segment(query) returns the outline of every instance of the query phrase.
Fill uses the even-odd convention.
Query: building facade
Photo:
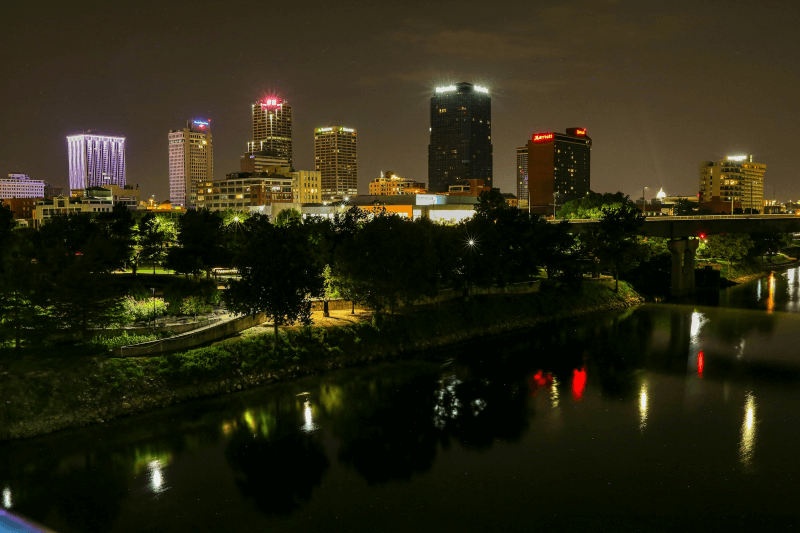
[[[126,182],[126,174],[125,137],[111,136],[89,133],[83,133],[67,136],[69,169],[69,189],[77,189],[95,186],[113,185],[124,186]]]
[[[472,179],[457,185],[450,185],[447,194],[451,196],[470,196],[477,197],[484,192],[491,192],[491,187],[485,184],[484,180],[476,179]]]
[[[491,100],[487,88],[463,82],[458,84],[435,88],[435,94],[431,97],[430,118],[430,140],[428,154],[428,191],[436,193],[446,192],[449,186],[470,179],[483,179],[491,188],[493,175],[493,151],[491,139]]]
[[[13,213],[14,219],[32,219],[36,205],[41,198],[16,197],[18,198],[12,198],[0,199],[0,205],[8,206]]]
[[[749,209],[762,212],[764,206],[763,197],[764,177],[767,165],[753,162],[753,155],[740,155],[738,156],[729,156],[719,161],[704,161],[699,164],[699,194],[701,207],[714,205],[719,210],[730,213],[736,208]]]
[[[521,209],[527,209],[529,204],[528,203],[528,150],[527,145],[516,149],[517,174],[516,172],[517,191],[518,207]]]
[[[9,177],[0,179],[0,199],[21,198],[41,198],[45,196],[44,191],[46,186],[44,180],[33,180],[26,174],[16,173],[12,173],[7,175]]]
[[[279,174],[264,174],[233,173],[226,175],[226,180],[216,180],[198,183],[197,208],[207,208],[214,211],[223,211],[229,209],[241,211],[263,211],[263,207],[268,206],[275,202],[292,203],[293,199],[293,177]]]
[[[110,199],[114,205],[121,204],[125,205],[130,209],[135,209],[139,206],[141,199],[140,191],[138,186],[126,185],[125,187],[121,187],[114,185],[103,187],[89,187],[85,189],[76,189],[70,191],[70,197],[75,198],[91,197],[95,198]]]
[[[318,203],[322,203],[321,182],[321,176],[319,172],[313,171],[296,171],[291,173],[293,180],[293,190],[294,202],[299,204]]]
[[[369,195],[400,195],[423,194],[427,194],[427,189],[424,183],[415,181],[411,179],[398,176],[391,171],[381,172],[381,177],[376,179],[369,184]]]
[[[357,133],[356,129],[340,126],[315,128],[315,170],[321,174],[322,201],[338,201],[357,195],[358,178]]]
[[[292,127],[291,106],[284,100],[275,96],[267,96],[252,104],[253,141],[248,142],[247,153],[262,152],[268,152],[274,154],[281,162],[281,166],[292,168],[293,161],[292,146]]]
[[[565,134],[550,132],[533,134],[528,143],[528,195],[529,209],[533,212],[545,214],[551,212],[554,204],[559,205],[584,197],[590,191],[590,166],[592,141],[584,128],[568,128]]]
[[[111,198],[101,198],[85,196],[81,197],[70,197],[58,196],[53,198],[47,198],[38,200],[33,211],[33,223],[34,227],[38,228],[50,218],[54,216],[78,213],[96,213],[109,212],[113,211],[113,202]]]
[[[170,201],[173,206],[192,207],[196,206],[196,187],[198,183],[213,180],[213,154],[212,135],[210,131],[210,119],[197,118],[186,122],[186,127],[181,130],[171,130],[168,134],[169,173]]]
[[[257,173],[275,173],[273,172],[284,173],[291,172],[291,169],[286,160],[278,157],[275,151],[265,151],[256,152],[248,152],[241,156],[240,161],[240,172],[244,172],[256,174]]]

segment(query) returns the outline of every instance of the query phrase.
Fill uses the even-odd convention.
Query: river
[[[800,360],[800,273],[797,268],[723,291],[712,305],[647,304],[627,311],[590,316],[507,337],[456,347],[435,360],[395,362],[345,370],[174,407],[158,412],[0,446],[0,503],[59,532],[390,531],[528,531],[537,529],[623,531],[786,529],[799,526]]]

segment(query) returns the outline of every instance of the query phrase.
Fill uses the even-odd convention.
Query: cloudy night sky
[[[595,191],[620,191],[638,198],[643,185],[672,194],[697,194],[699,161],[752,152],[755,161],[766,164],[765,197],[786,200],[800,197],[795,133],[799,119],[800,6],[797,1],[661,2],[590,0],[503,2],[265,2],[79,2],[41,3],[10,0],[0,6],[0,38],[2,54],[0,129],[0,175],[19,171],[67,187],[66,135],[88,129],[127,136],[127,181],[160,200],[168,198],[167,133],[195,115],[212,118],[216,179],[239,169],[239,159],[251,137],[251,103],[269,92],[283,97],[292,105],[295,168],[313,171],[313,128],[330,124],[356,127],[359,135],[359,191],[365,195],[368,182],[386,170],[426,182],[430,95],[436,85],[465,81],[487,86],[491,93],[495,183],[504,192],[515,192],[515,150],[535,132],[585,127],[593,140],[591,188]]]

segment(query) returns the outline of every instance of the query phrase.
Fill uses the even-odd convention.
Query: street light
[[[556,220],[556,207],[557,203],[556,200],[556,196],[560,193],[556,191],[556,192],[553,193],[553,201],[554,199],[553,208],[553,220]]]

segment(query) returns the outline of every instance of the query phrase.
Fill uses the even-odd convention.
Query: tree
[[[167,267],[180,273],[197,276],[200,272],[205,271],[207,277],[210,277],[210,269],[216,266],[222,266],[222,262],[229,262],[226,257],[224,245],[224,237],[223,219],[220,213],[205,208],[188,210],[178,221],[177,246],[171,247],[167,254]]]
[[[379,313],[388,308],[392,313],[401,302],[413,302],[424,296],[434,296],[436,291],[435,270],[431,265],[435,260],[432,242],[422,224],[407,221],[396,215],[383,215],[379,214],[366,222],[357,230],[351,240],[344,242],[336,248],[334,273],[351,283],[353,291]]]
[[[279,226],[283,226],[292,223],[298,222],[302,220],[302,215],[297,209],[291,208],[282,210],[275,216],[275,225]]]
[[[140,222],[138,226],[138,260],[148,260],[152,262],[154,275],[157,262],[161,262],[166,258],[168,245],[176,240],[177,233],[174,221],[170,219],[165,218],[148,213]]]
[[[695,215],[698,207],[698,202],[693,202],[685,198],[679,198],[675,205],[673,211],[676,216],[690,216]]]
[[[475,216],[487,218],[495,221],[503,212],[511,210],[517,211],[517,209],[509,206],[502,194],[498,188],[492,188],[491,190],[482,192],[478,197],[478,203],[475,209]]]
[[[203,298],[199,296],[190,296],[183,299],[181,303],[180,310],[181,313],[187,315],[193,315],[196,321],[197,314],[206,312],[211,308],[205,302]]]
[[[649,250],[647,246],[642,243],[639,238],[644,217],[638,209],[629,205],[621,205],[604,208],[599,223],[593,227],[585,238],[588,248],[597,259],[601,265],[612,270],[614,274],[615,284],[615,292],[618,292],[619,272],[626,272],[637,266],[639,262],[647,258]]]
[[[605,193],[601,194],[589,191],[585,197],[567,202],[558,212],[558,218],[567,219],[598,219],[602,218],[604,212],[609,209],[615,209],[625,206],[636,208],[627,195],[620,192],[614,193]]]
[[[714,258],[718,258],[729,263],[740,262],[747,256],[750,250],[754,246],[754,242],[748,234],[740,234],[730,233],[732,234],[709,235],[705,240],[700,251],[704,257]]]
[[[279,325],[296,323],[311,324],[311,299],[322,295],[324,288],[323,267],[309,242],[307,227],[297,222],[281,226],[273,225],[262,219],[248,236],[246,245],[241,248],[232,260],[241,277],[232,281],[224,296],[228,309],[237,313],[249,314],[264,313],[272,319],[275,333],[275,345],[277,350]]]

